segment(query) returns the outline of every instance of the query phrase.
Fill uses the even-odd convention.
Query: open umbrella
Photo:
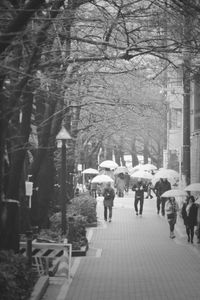
[[[87,168],[89,169],[84,169],[86,170],[82,171],[82,174],[99,174],[99,171],[95,169],[91,168]]]
[[[124,173],[122,174],[128,173],[128,169],[124,166],[120,166],[116,168],[114,172],[114,175],[119,175],[117,174]]]
[[[162,197],[185,197],[187,196],[187,192],[183,190],[176,189],[173,189],[169,190],[165,192],[160,196]]]
[[[136,165],[135,167],[131,167],[129,170],[129,173],[132,174],[135,172],[142,170],[143,170],[142,167],[142,165]]]
[[[200,191],[200,183],[193,183],[191,184],[187,186],[186,186],[184,190],[187,191]]]
[[[94,183],[103,183],[110,182],[114,182],[114,181],[110,176],[102,174],[103,175],[98,175],[93,178],[91,182]]]
[[[138,171],[137,171],[132,174],[131,173],[131,178],[141,178],[151,180],[153,177],[153,175],[145,171],[140,170]]]
[[[173,178],[179,178],[179,176],[178,172],[174,171],[176,170],[168,169],[162,169],[158,171],[154,176],[154,178],[159,178],[157,179],[164,178],[168,178],[166,179]]]
[[[141,165],[141,168],[146,171],[153,171],[157,169],[157,167],[155,165],[148,163],[147,164]]]
[[[118,166],[119,165],[115,162],[111,160],[105,160],[107,161],[103,161],[99,166],[102,168],[107,168],[112,169],[112,170],[117,168]]]

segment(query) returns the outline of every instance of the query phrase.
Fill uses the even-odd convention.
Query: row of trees
[[[199,3],[190,1],[110,0],[94,1],[82,0],[26,1],[4,0],[0,5],[0,22],[2,31],[0,38],[0,154],[0,201],[6,198],[19,200],[25,207],[24,185],[27,175],[31,173],[34,186],[32,222],[41,226],[48,226],[48,212],[53,196],[56,171],[59,176],[59,152],[56,148],[55,137],[63,124],[73,137],[70,142],[67,157],[67,165],[68,173],[75,173],[76,164],[82,162],[89,166],[95,166],[100,148],[105,159],[110,158],[113,149],[119,162],[125,152],[131,153],[136,164],[138,151],[144,152],[145,162],[149,156],[160,166],[162,159],[162,150],[166,142],[164,137],[167,107],[164,94],[160,93],[166,81],[165,71],[169,65],[176,68],[176,56],[183,56],[183,50],[188,50],[194,56],[198,56],[198,19]],[[196,72],[196,66],[191,66],[185,58],[184,69]],[[185,20],[192,17],[193,21],[187,31]]]

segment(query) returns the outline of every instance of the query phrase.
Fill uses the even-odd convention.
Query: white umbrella
[[[140,170],[138,171],[137,171],[132,174],[131,173],[131,178],[140,178],[147,179],[151,180],[153,177],[153,175],[145,171]]]
[[[184,190],[187,191],[200,191],[200,183],[193,183],[191,184],[187,186],[186,186]]]
[[[129,173],[132,174],[135,172],[142,170],[142,165],[136,165],[136,166],[129,169]]]
[[[91,182],[92,183],[103,183],[110,182],[114,182],[114,181],[110,176],[102,174],[103,175],[98,175],[93,178]]]
[[[146,171],[152,171],[157,169],[158,168],[154,165],[149,163],[147,164],[142,165],[142,169]]]
[[[173,189],[169,190],[165,192],[160,196],[162,197],[185,197],[187,196],[187,192],[183,190],[176,189]]]
[[[120,174],[121,173],[126,174],[124,173],[128,173],[128,169],[124,166],[120,166],[116,168],[114,172],[114,175]]]
[[[99,166],[102,168],[116,169],[118,166],[119,165],[115,162],[111,160],[105,160],[107,161],[103,161]]]
[[[174,171],[176,170],[168,169],[162,169],[158,171],[154,176],[155,179],[166,178],[168,179],[173,178],[179,178],[179,176],[178,172]]]
[[[91,168],[87,168],[89,169],[84,169],[86,170],[82,171],[82,174],[99,174],[99,171],[95,169]]]

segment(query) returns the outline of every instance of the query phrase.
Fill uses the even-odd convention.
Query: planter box
[[[73,250],[72,248],[72,257],[85,256],[86,256],[87,250],[88,250],[88,246],[82,246],[80,250]]]
[[[29,299],[30,300],[38,300],[42,299],[42,298],[44,295],[48,287],[49,283],[49,277],[47,276],[41,276],[38,280],[34,287],[34,288]]]

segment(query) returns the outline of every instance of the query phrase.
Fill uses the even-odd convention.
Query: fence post
[[[33,233],[31,230],[26,232],[27,244],[26,251],[26,255],[28,259],[28,263],[30,268],[32,267],[32,239]]]

